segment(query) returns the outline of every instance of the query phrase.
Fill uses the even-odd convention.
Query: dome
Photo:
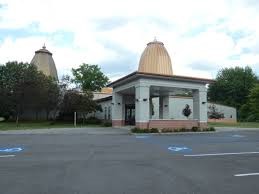
[[[57,72],[56,67],[54,61],[52,57],[52,53],[48,51],[45,46],[41,47],[43,48],[36,51],[35,50],[35,54],[31,62],[31,64],[35,64],[39,71],[42,71],[45,75],[50,76],[58,80]]]
[[[149,42],[147,45],[147,46],[142,54],[139,62],[139,66],[138,71],[140,72],[156,74],[169,75],[173,75],[171,60],[169,55],[163,43],[156,40],[152,41],[154,42]]]

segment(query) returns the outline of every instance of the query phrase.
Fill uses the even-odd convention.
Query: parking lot
[[[184,193],[188,194],[209,193],[259,193],[259,131],[238,131],[234,132],[221,132],[197,134],[153,135],[130,135],[126,133],[60,133],[52,134],[48,133],[24,134],[0,134],[0,193],[7,194],[36,194],[53,193],[57,194],[114,193],[162,193]]]

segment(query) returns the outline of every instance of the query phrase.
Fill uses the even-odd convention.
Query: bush
[[[156,128],[151,128],[150,131],[150,133],[159,133],[158,129]]]
[[[133,133],[158,133],[159,132],[157,128],[147,129],[149,128],[142,129],[138,128],[134,127],[136,128],[132,128],[131,131]]]
[[[174,132],[174,129],[167,128],[163,128],[162,130],[161,128],[161,133],[169,133]]]
[[[190,129],[194,132],[200,131],[200,128],[198,127],[194,127],[196,126],[192,127],[192,129]]]
[[[105,127],[111,127],[112,125],[112,123],[110,122],[104,122],[103,125]]]
[[[101,124],[101,120],[95,117],[90,117],[85,120],[85,124]]]

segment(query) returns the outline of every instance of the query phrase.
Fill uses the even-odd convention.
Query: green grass
[[[210,122],[209,121],[208,126],[213,127],[232,127],[247,128],[259,128],[259,122],[245,122],[229,123],[222,123]]]
[[[40,122],[32,121],[21,121],[17,127],[15,122],[0,122],[0,130],[18,130],[35,129],[41,129],[58,128],[72,128],[74,127],[73,123],[57,122],[53,124],[53,123],[46,121],[38,121]],[[77,127],[99,127],[102,125],[96,125],[92,124],[84,125],[78,124]]]

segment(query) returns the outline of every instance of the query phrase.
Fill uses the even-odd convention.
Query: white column
[[[193,118],[198,120],[200,126],[203,127],[207,126],[207,92],[206,88],[201,90],[194,90],[193,95]]]
[[[165,96],[164,98],[163,96],[163,119],[169,119],[169,96]]]
[[[159,96],[159,119],[163,119],[163,97],[161,96]]]
[[[112,122],[113,126],[120,126],[124,125],[123,110],[123,96],[120,94],[116,92],[113,92],[112,97]]]
[[[160,96],[159,99],[159,119],[169,119],[169,96]]]
[[[149,100],[150,96],[150,90],[149,86],[139,84],[135,86],[135,113],[136,127],[143,128],[148,128],[149,119],[150,115],[150,104]]]

